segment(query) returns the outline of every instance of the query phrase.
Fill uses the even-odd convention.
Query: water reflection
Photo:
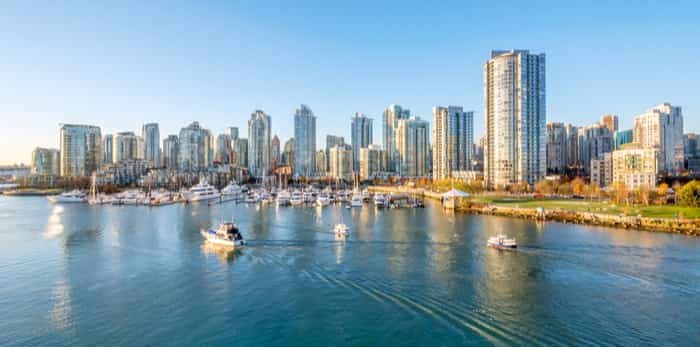
[[[48,219],[46,230],[43,236],[47,238],[52,238],[59,235],[63,233],[64,227],[61,220],[61,216],[64,210],[63,206],[55,205],[52,209]]]
[[[219,260],[221,264],[227,266],[233,263],[237,258],[243,254],[242,250],[239,248],[234,248],[223,246],[214,245],[208,242],[204,241],[200,248],[203,254],[210,256],[215,256]]]

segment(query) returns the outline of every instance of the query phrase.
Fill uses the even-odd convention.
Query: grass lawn
[[[627,207],[629,215],[641,215],[645,217],[674,218],[677,214],[681,214],[686,218],[700,218],[700,208],[679,207],[671,205],[658,206],[654,205],[650,206],[619,206],[602,202],[579,200],[541,199],[534,199],[514,197],[484,197],[479,196],[471,198],[473,202],[489,203],[498,206],[510,207],[533,208],[542,207],[546,209],[559,209],[583,212],[605,213],[618,215],[624,212]]]

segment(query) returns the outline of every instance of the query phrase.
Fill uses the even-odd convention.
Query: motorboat
[[[350,231],[349,227],[345,224],[343,223],[339,223],[334,226],[333,231],[334,232],[336,236],[341,236],[345,237],[349,235]]]
[[[279,191],[276,198],[278,206],[286,206],[290,204],[291,195],[290,194],[287,190],[282,190],[280,191]]]
[[[515,238],[507,238],[505,235],[501,234],[496,236],[490,237],[487,242],[488,246],[493,247],[499,249],[513,249],[517,248],[517,244]]]
[[[216,245],[231,247],[239,247],[245,244],[245,242],[236,224],[232,222],[222,222],[217,229],[201,229],[200,232],[203,237],[209,242]]]
[[[236,196],[241,195],[242,191],[241,187],[233,182],[231,182],[221,190],[221,194],[225,196]]]
[[[316,197],[315,199],[314,194],[311,190],[306,190],[308,191],[304,191],[302,195],[303,197],[303,201],[306,203],[312,203],[316,201]]]
[[[290,198],[290,202],[292,206],[299,206],[303,204],[304,203],[304,199],[302,193],[298,190],[293,191]]]
[[[195,202],[211,200],[220,198],[221,194],[217,189],[210,185],[205,181],[203,181],[190,188],[186,195],[186,200],[189,202]]]
[[[350,200],[350,206],[353,207],[361,207],[363,203],[362,196],[359,194],[353,194]]]
[[[52,203],[84,203],[88,201],[87,196],[85,193],[79,190],[73,190],[68,192],[64,192],[58,195],[48,196],[47,199]]]
[[[374,196],[373,201],[374,199],[374,205],[378,207],[382,207],[386,206],[386,197],[382,194],[380,193],[376,193]]]
[[[364,202],[370,202],[371,200],[371,195],[368,189],[364,189],[361,194],[362,200]]]
[[[325,193],[321,193],[317,198],[317,200],[316,201],[318,206],[328,206],[331,202],[332,198],[327,194]]]

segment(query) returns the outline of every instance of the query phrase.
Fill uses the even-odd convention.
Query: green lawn
[[[546,209],[561,209],[582,212],[592,212],[597,213],[620,214],[624,212],[627,207],[629,215],[641,215],[645,217],[650,217],[673,218],[678,214],[682,214],[685,218],[700,218],[700,208],[677,207],[672,205],[656,206],[619,206],[602,202],[579,200],[537,199],[506,197],[497,197],[477,196],[472,198],[472,201],[484,203],[489,203],[498,206],[510,207],[533,208],[542,207]]]

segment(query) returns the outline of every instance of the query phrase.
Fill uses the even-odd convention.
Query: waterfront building
[[[112,163],[113,159],[113,146],[114,148],[113,140],[113,135],[109,134],[103,136],[102,141],[102,149],[103,153],[102,158],[102,164],[108,164]]]
[[[531,54],[526,50],[511,50],[509,51],[493,51],[489,60],[483,65],[484,75],[485,117],[486,128],[485,159],[484,163],[485,179],[488,188],[504,187],[512,183],[524,182],[531,185],[543,178],[546,172],[546,139],[545,54]]]
[[[660,172],[664,172],[671,173],[681,169],[683,165],[683,120],[681,107],[675,107],[668,103],[664,103],[653,107],[641,115],[637,116],[634,120],[633,142],[648,148],[658,148],[661,153],[662,160],[664,164],[660,169]]]
[[[613,134],[608,127],[600,123],[595,123],[587,126],[578,128],[578,145],[579,159],[583,166],[585,173],[590,173],[590,161],[594,159],[600,159],[604,153],[608,153],[614,151],[614,141]]]
[[[629,190],[634,190],[642,186],[655,187],[658,172],[663,166],[663,158],[662,153],[659,148],[653,147],[646,147],[636,143],[631,143],[622,146],[622,148],[613,152],[613,165],[612,169],[613,179],[613,183],[623,182]]]
[[[353,179],[352,160],[352,150],[344,146],[336,146],[330,149],[330,169],[329,174],[332,178],[345,180],[346,181],[350,181]]]
[[[271,161],[272,167],[273,169],[277,168],[280,164],[281,156],[281,149],[279,137],[276,135],[274,135],[271,141]]]
[[[372,143],[373,129],[373,120],[361,113],[357,112],[352,116],[351,129],[351,144],[353,151],[353,169],[355,172],[359,171],[360,149],[365,148]]]
[[[31,169],[30,173],[33,175],[50,176],[58,176],[60,173],[60,153],[58,149],[52,149],[37,147],[32,151]]]
[[[69,124],[62,124],[60,128],[60,146],[59,150],[60,154],[60,170],[61,176],[89,176],[98,168],[103,159],[101,132],[100,128],[96,126]]]
[[[177,135],[170,135],[163,140],[162,151],[162,166],[169,170],[177,170],[178,168],[179,139]]]
[[[153,162],[141,159],[126,159],[121,161],[105,165],[96,173],[99,184],[110,184],[118,186],[125,186],[135,184],[139,184],[141,179],[147,174],[148,170],[154,167]]]
[[[113,151],[112,149],[113,156],[112,163],[117,163],[121,161],[130,160],[136,160],[138,157],[138,137],[132,132],[120,132],[113,136]]]
[[[161,161],[160,140],[160,136],[159,127],[158,123],[149,123],[142,126],[142,133],[141,137],[144,142],[144,160],[149,161],[156,166],[160,165]]]
[[[555,122],[553,123],[547,123],[546,128],[547,126],[546,161],[547,169],[547,173],[558,174],[564,173],[569,161],[567,155],[568,155],[567,144],[567,128],[563,123]]]
[[[315,165],[316,139],[316,117],[308,106],[303,104],[295,110],[294,121],[295,154],[294,173],[295,176],[304,176],[308,177],[314,174]]]
[[[378,145],[370,144],[369,146],[360,149],[360,168],[359,172],[361,180],[370,180],[380,175],[380,173],[384,171],[384,161],[385,157],[382,148]]]
[[[465,112],[462,107],[456,106],[451,106],[445,107],[439,106],[435,106],[432,111],[433,115],[433,140],[432,163],[433,179],[444,179],[450,177],[453,171],[463,171],[471,169],[473,142],[473,111]]]
[[[248,157],[248,138],[239,138],[236,142],[235,155],[236,159],[235,166],[239,168],[247,168],[249,160]]]
[[[183,172],[197,172],[205,170],[208,166],[209,153],[210,147],[210,135],[209,131],[201,127],[198,122],[194,122],[189,125],[181,129],[179,134],[178,161],[179,170]]]
[[[605,187],[612,184],[613,178],[613,156],[612,152],[608,152],[610,153],[605,153],[597,159],[592,159],[591,162],[590,175],[590,179],[591,183],[599,186],[600,187]]]
[[[627,130],[620,130],[615,132],[613,138],[614,136],[614,142],[615,150],[620,149],[622,145],[633,142],[633,132],[632,128]]]
[[[387,166],[386,169],[390,172],[399,172],[399,165],[396,134],[395,135],[399,120],[404,119],[410,119],[410,110],[404,109],[399,105],[391,104],[383,111],[382,137],[383,143],[382,143],[385,153],[385,162]]]
[[[230,134],[226,133],[227,134],[220,134],[217,136],[216,143],[215,161],[221,164],[227,165],[232,163],[232,153],[233,151],[231,146],[232,142]]]
[[[321,149],[316,152],[315,158],[315,162],[316,166],[315,171],[319,176],[326,176],[327,174],[327,170],[326,172],[328,165],[327,161],[326,151]]]
[[[249,173],[252,177],[259,178],[268,174],[271,167],[271,155],[270,151],[271,147],[271,117],[260,110],[256,110],[251,115],[248,125],[248,165]]]
[[[425,177],[429,175],[431,167],[429,156],[430,143],[429,138],[429,123],[417,117],[412,117],[408,119],[399,119],[395,132],[396,142],[396,150],[398,154],[398,174],[403,177]]]
[[[283,165],[291,167],[293,172],[294,159],[295,139],[292,137],[285,142],[284,149],[282,153],[282,158],[281,158]]]
[[[618,129],[618,116],[613,114],[609,114],[602,117],[601,118],[600,123],[604,126],[609,129],[610,133],[614,133],[619,130]]]
[[[227,131],[231,138],[234,142],[239,139],[239,128],[237,127],[229,127],[228,126]],[[233,143],[232,144],[233,146]]]
[[[326,135],[326,155],[328,166],[326,171],[330,171],[330,149],[336,146],[345,146],[345,142],[344,137],[340,136],[332,135],[328,134],[330,135]]]
[[[693,133],[688,133],[684,135],[684,153],[685,169],[692,173],[700,171],[700,135]]]
[[[565,128],[566,132],[566,164],[567,168],[579,168],[582,166],[579,157],[578,129],[579,128],[568,123]]]

